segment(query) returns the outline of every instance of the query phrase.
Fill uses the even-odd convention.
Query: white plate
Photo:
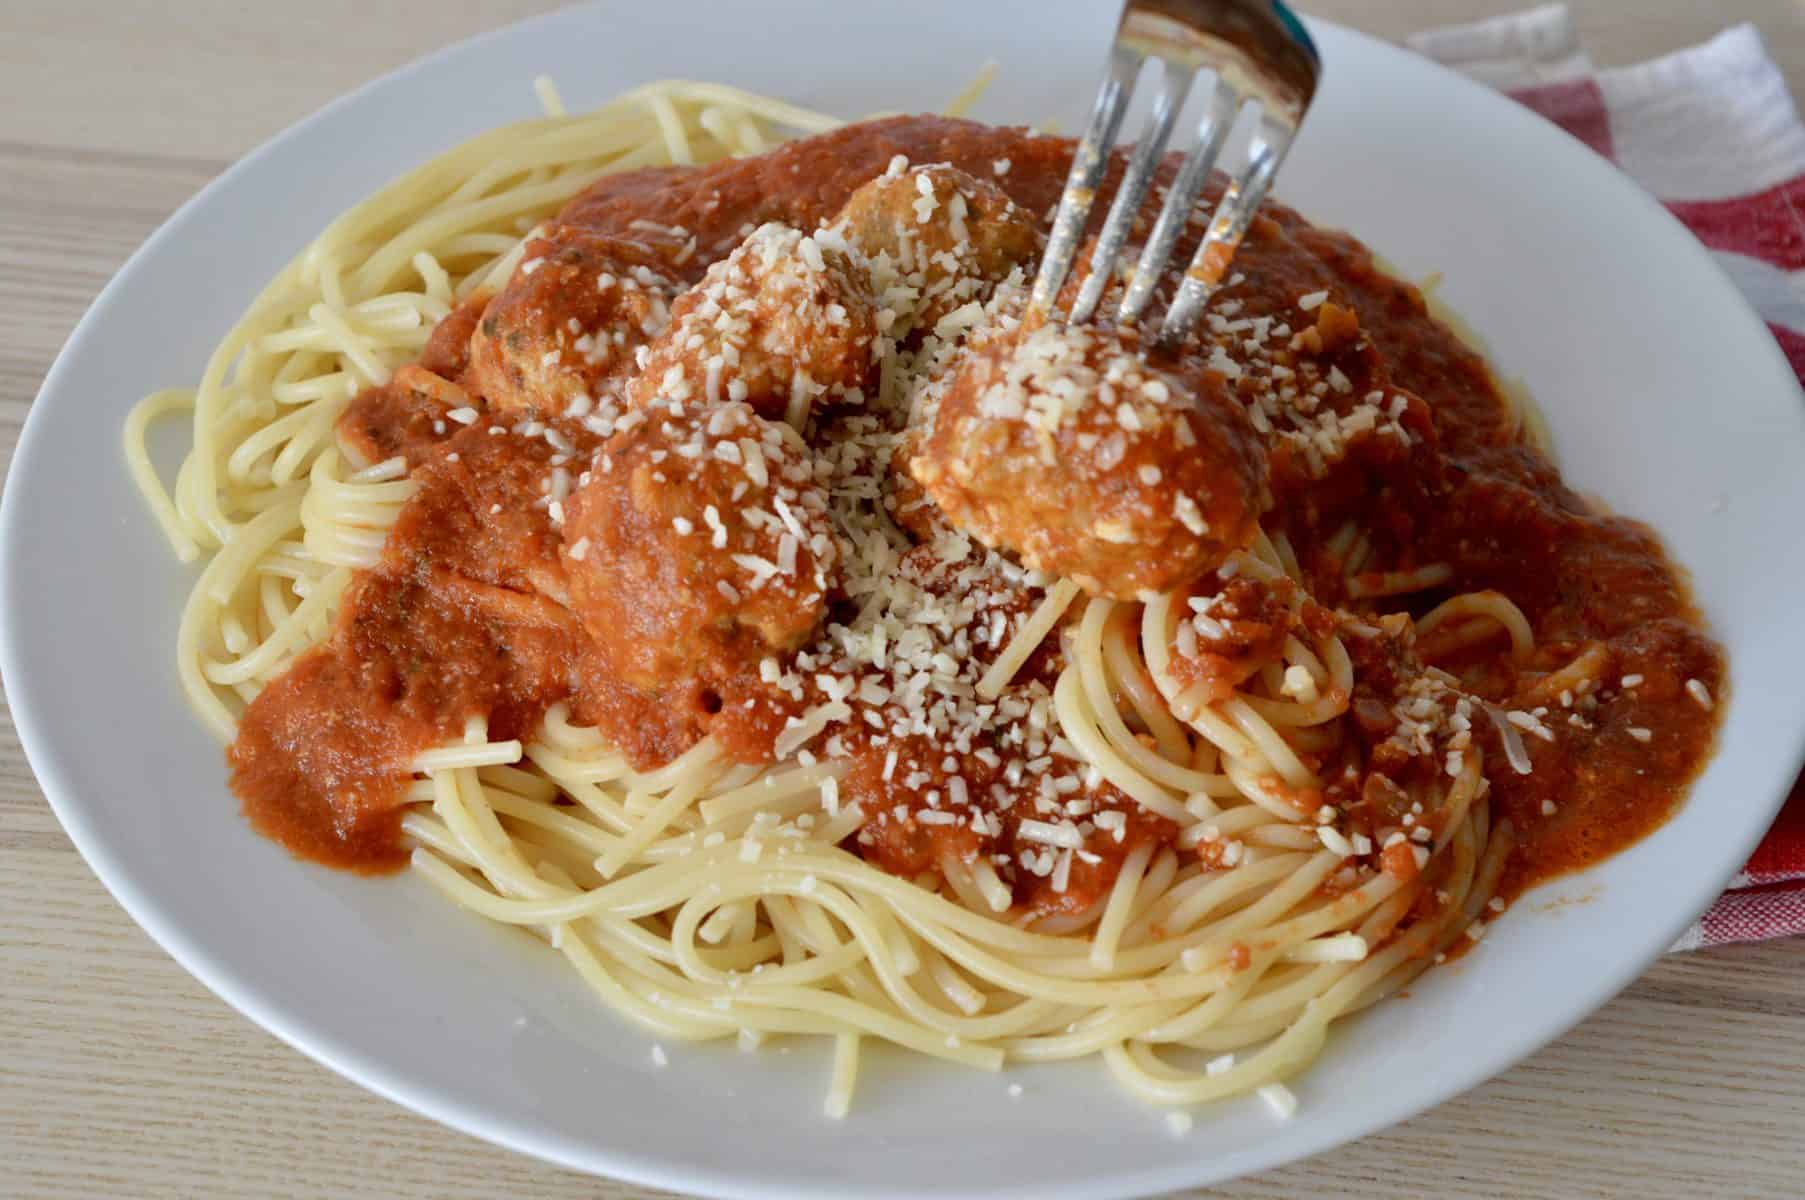
[[[1114,6],[1079,0],[1040,4],[1026,27],[1003,5],[943,2],[845,7],[792,0],[736,5],[668,0],[565,11],[461,45],[371,85],[296,126],[228,172],[174,216],[117,275],[70,339],[31,411],[0,512],[4,669],[21,737],[56,812],[98,875],[149,933],[219,995],[296,1047],[382,1094],[465,1131],[576,1168],[722,1196],[1130,1194],[1215,1180],[1293,1160],[1390,1124],[1476,1084],[1562,1033],[1635,977],[1701,911],[1756,842],[1798,766],[1805,719],[1796,671],[1805,658],[1799,518],[1805,511],[1805,406],[1776,346],[1710,259],[1659,207],[1578,144],[1505,100],[1379,42],[1318,25],[1329,73],[1279,190],[1317,219],[1350,228],[1410,273],[1445,272],[1445,298],[1485,336],[1502,371],[1524,377],[1547,411],[1570,479],[1664,532],[1730,652],[1734,686],[1720,751],[1683,811],[1655,836],[1599,868],[1528,896],[1467,959],[1338,1031],[1321,1062],[1298,1083],[1300,1115],[1280,1124],[1255,1101],[1206,1110],[1186,1139],[1116,1089],[1098,1064],[974,1074],[896,1055],[874,1057],[843,1124],[819,1116],[828,1061],[810,1046],[785,1056],[676,1046],[657,1070],[646,1038],[602,1009],[553,955],[451,908],[416,880],[369,881],[300,865],[248,831],[224,785],[222,756],[181,703],[171,660],[178,607],[192,576],[175,563],[128,481],[118,450],[120,422],[144,390],[195,381],[209,349],[268,277],[334,215],[400,171],[480,130],[533,112],[531,77],[549,71],[575,106],[665,74],[725,80],[839,113],[938,108],[989,54],[1006,68],[978,115],[994,120],[1079,119],[1092,91]]]

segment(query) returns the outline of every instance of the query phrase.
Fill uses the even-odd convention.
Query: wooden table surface
[[[44,802],[6,716],[0,719],[0,1196],[243,1196],[640,1197],[652,1192],[557,1170],[447,1130],[370,1094],[287,1048],[204,990],[133,925],[76,854]],[[0,0],[0,461],[7,462],[44,370],[92,298],[132,250],[183,201],[245,151],[344,91],[437,47],[549,6],[532,0],[319,0],[280,6],[249,0]],[[1320,1158],[1197,1195],[1773,1197],[1805,1195],[1805,938],[1666,958],[1602,1011],[1517,1069],[1400,1127]],[[1798,0],[1582,0],[1574,6],[1590,49],[1601,63],[1631,62],[1693,43],[1740,19],[1757,22],[1798,95],[1805,84],[1805,16]],[[1305,0],[1311,10],[1387,37],[1519,8],[1518,0]]]

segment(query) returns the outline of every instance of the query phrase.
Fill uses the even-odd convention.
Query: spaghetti
[[[1009,192],[989,210],[928,174],[907,175],[909,212],[982,231],[1046,209],[1071,150],[1055,139],[919,119],[832,133],[794,196],[771,192],[787,136],[835,131],[836,120],[712,84],[657,83],[576,117],[541,83],[547,116],[489,132],[409,173],[338,219],[262,292],[210,360],[198,388],[147,397],[125,429],[128,465],[178,556],[205,562],[182,616],[175,652],[188,701],[225,743],[253,821],[304,856],[369,869],[405,862],[458,905],[546,940],[610,1006],[660,1036],[689,1040],[819,1035],[834,1044],[826,1112],[847,1113],[868,1038],[980,1069],[1099,1055],[1135,1094],[1178,1107],[1258,1090],[1279,1112],[1334,1022],[1375,1003],[1478,936],[1489,913],[1533,879],[1634,839],[1664,815],[1708,749],[1711,722],[1683,697],[1721,688],[1721,668],[1656,546],[1627,524],[1561,508],[1561,546],[1641,548],[1640,611],[1614,626],[1534,591],[1471,549],[1471,526],[1414,525],[1363,502],[1323,500],[1337,463],[1405,448],[1376,468],[1416,477],[1432,447],[1531,454],[1483,370],[1421,307],[1384,317],[1411,293],[1292,215],[1255,233],[1211,321],[1213,384],[1231,370],[1273,461],[1273,505],[1243,548],[1159,591],[1112,595],[1105,579],[1059,579],[971,540],[893,472],[942,404],[953,412],[961,362],[1009,335],[1017,271],[965,286],[993,242],[959,233],[959,269],[936,283],[928,262],[843,250],[876,294],[872,330],[912,312],[913,336],[874,334],[872,417],[848,409],[856,384],[787,381],[775,414],[720,417],[738,401],[721,372],[657,374],[656,385],[704,393],[644,414],[569,383],[558,353],[524,359],[491,321],[562,266],[583,221],[660,246],[651,264],[582,279],[587,305],[614,286],[654,330],[639,363],[664,352],[697,311],[716,322],[734,262],[798,262],[808,288],[834,272],[841,241],[756,230],[752,218],[823,226],[856,186],[907,172],[889,151],[900,139]],[[687,648],[642,638],[625,650],[576,619],[586,578],[641,554],[591,497],[617,458],[676,496],[725,480],[735,498],[659,524],[723,554],[708,600],[766,637],[804,604],[811,570],[830,614],[738,676],[712,677],[682,720],[568,679],[627,680]],[[362,754],[304,745],[331,721],[281,713],[285,697],[392,690],[415,704],[416,674],[457,673],[410,621],[446,630],[507,670],[385,741],[362,726]],[[1588,815],[1568,763],[1610,781],[1617,730],[1656,728],[1669,743],[1635,809]],[[1260,265],[1308,259],[1352,306],[1290,289],[1259,314]],[[145,448],[152,420],[187,413],[194,444],[166,493]],[[270,758],[321,799],[298,816],[258,808]],[[1409,338],[1440,340],[1409,394],[1376,364]],[[507,410],[503,393],[514,384],[560,397],[551,417]],[[762,199],[736,196],[710,165],[761,171]],[[1515,508],[1490,504],[1498,537],[1536,539]],[[1565,492],[1533,473],[1508,485],[1563,507]],[[521,512],[481,490],[514,471]],[[573,352],[593,366],[613,352],[586,329]],[[833,302],[820,328],[857,326],[861,313]],[[1165,499],[1177,538],[1202,519]],[[513,363],[514,375],[481,375],[480,353]],[[662,728],[659,742],[622,735],[622,722]],[[1174,482],[1129,462],[1146,489]]]

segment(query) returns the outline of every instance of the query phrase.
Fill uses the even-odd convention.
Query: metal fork
[[[1030,301],[1030,311],[1048,316],[1070,270],[1137,78],[1149,58],[1163,64],[1163,84],[1098,237],[1088,274],[1066,320],[1086,322],[1096,310],[1197,75],[1211,71],[1216,79],[1197,130],[1197,141],[1174,181],[1122,297],[1116,319],[1131,325],[1145,308],[1244,104],[1257,105],[1258,115],[1246,166],[1230,179],[1157,335],[1162,344],[1184,338],[1215,290],[1290,147],[1321,75],[1319,53],[1297,17],[1280,0],[1126,0],[1104,77],[1087,128],[1075,154]]]

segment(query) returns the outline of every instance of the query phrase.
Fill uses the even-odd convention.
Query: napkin
[[[1636,66],[1599,69],[1587,57],[1566,4],[1551,4],[1478,23],[1426,31],[1406,39],[1410,48],[1500,90],[1546,117],[1608,159],[1654,195],[1707,247],[1765,321],[1796,372],[1805,380],[1805,141],[1805,130],[1782,75],[1752,24],[1737,25],[1708,42]],[[1802,777],[1758,849],[1727,890],[1673,948],[1681,950],[1805,933],[1805,783]]]

